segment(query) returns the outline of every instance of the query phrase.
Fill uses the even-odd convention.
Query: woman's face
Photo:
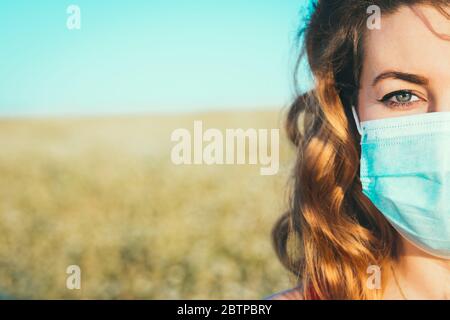
[[[434,8],[420,5],[411,7],[405,6],[392,15],[382,16],[381,25],[381,30],[368,30],[364,42],[364,57],[358,101],[358,112],[361,121],[394,117],[431,112],[450,112],[450,20]]]

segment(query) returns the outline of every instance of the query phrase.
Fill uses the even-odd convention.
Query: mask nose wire
[[[359,119],[358,115],[354,106],[352,106],[352,111],[356,126],[358,131],[361,136],[362,136],[363,132]]]

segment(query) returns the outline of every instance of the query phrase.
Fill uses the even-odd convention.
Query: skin
[[[395,13],[382,18],[382,30],[372,30],[367,32],[364,42],[365,53],[358,100],[358,110],[361,121],[394,117],[430,112],[450,112],[450,40],[443,39],[434,34],[420,17],[422,13],[436,32],[450,34],[450,21],[432,7],[421,6],[405,7]],[[427,83],[415,83],[402,79],[391,77],[380,80],[373,86],[375,79],[385,72],[399,72],[413,75],[420,80]],[[400,90],[412,90],[412,96],[406,104],[400,105],[399,102],[408,100],[402,100],[398,97],[394,97],[384,103],[379,101],[388,94]]]
[[[450,25],[450,21],[433,7],[419,5],[417,6],[404,6],[391,15],[383,16],[381,30],[371,30],[366,33],[364,41],[365,52],[357,108],[360,121],[364,121],[432,112],[450,112]],[[399,285],[407,299],[450,299],[450,261],[429,255],[401,236],[399,236],[399,260],[392,264],[399,286],[395,281],[390,268],[383,273],[382,284],[384,291],[383,299],[404,299],[400,291]],[[279,300],[302,300],[300,290],[292,289],[280,293],[270,299]],[[383,98],[394,92],[408,89],[409,93],[399,93],[382,102]]]
[[[450,35],[450,20],[433,8],[425,6],[405,6],[393,14],[382,18],[382,29],[367,32],[364,40],[365,53],[358,100],[358,113],[361,121],[394,117],[431,112],[450,112],[450,39],[445,34]],[[450,299],[450,260],[440,259],[427,254],[402,237],[399,244],[400,253],[399,260],[392,265],[399,284],[407,299]],[[389,269],[387,276],[383,281],[385,291],[384,299],[403,299],[399,287],[395,282]],[[408,90],[412,93],[401,93],[390,98],[386,101],[380,102],[387,95],[400,90]],[[388,72],[397,72],[412,75],[406,78]]]

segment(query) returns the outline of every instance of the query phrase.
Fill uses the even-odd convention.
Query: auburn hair
[[[286,268],[296,276],[303,298],[338,299],[380,299],[384,290],[374,290],[367,286],[369,265],[378,265],[383,271],[387,265],[397,258],[397,243],[398,235],[382,214],[363,193],[359,177],[359,165],[360,157],[359,138],[350,107],[356,102],[364,54],[363,38],[367,28],[368,8],[374,4],[381,9],[382,16],[393,13],[402,6],[421,4],[432,5],[448,17],[448,13],[442,8],[450,4],[450,0],[371,0],[318,0],[314,5],[305,27],[299,33],[299,39],[303,46],[297,64],[297,69],[301,64],[302,58],[306,57],[316,85],[313,90],[305,94],[298,94],[287,115],[286,128],[288,137],[296,147],[297,157],[292,176],[289,210],[277,221],[272,232],[272,239],[277,255]]]

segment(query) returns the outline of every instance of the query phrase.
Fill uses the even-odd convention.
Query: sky
[[[274,107],[284,106],[291,101],[293,94],[292,72],[297,52],[294,43],[301,17],[305,12],[309,0],[117,0],[113,1],[99,0],[15,0],[0,2],[0,116],[19,115],[52,115],[126,113],[163,113]],[[69,5],[77,5],[80,9],[81,29],[69,30],[66,23],[71,14],[67,13]]]

